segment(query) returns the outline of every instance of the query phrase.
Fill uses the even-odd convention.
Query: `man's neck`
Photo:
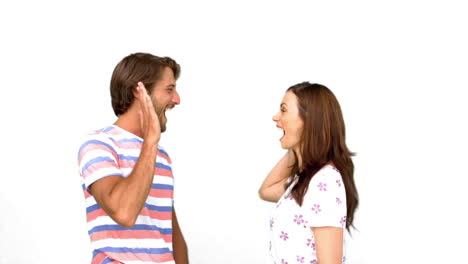
[[[143,134],[141,130],[140,119],[138,112],[137,112],[131,107],[123,114],[119,116],[117,120],[117,121],[113,124],[133,134],[142,138],[143,138]]]

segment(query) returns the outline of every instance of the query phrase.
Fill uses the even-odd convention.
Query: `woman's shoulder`
[[[331,180],[336,181],[337,179],[341,179],[341,175],[339,171],[336,167],[331,164],[327,164],[324,166],[313,176],[311,181],[322,181],[326,180],[331,181]]]
[[[342,178],[340,173],[338,169],[332,165],[325,165],[314,175],[309,183],[308,190],[312,193],[324,195],[334,195],[340,193],[344,191],[344,187]]]

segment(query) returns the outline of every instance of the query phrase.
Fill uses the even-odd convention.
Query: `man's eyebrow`
[[[175,88],[175,84],[170,84],[165,87],[169,88]]]

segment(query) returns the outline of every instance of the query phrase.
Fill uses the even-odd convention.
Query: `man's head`
[[[171,108],[180,103],[180,98],[176,90],[176,81],[180,74],[180,66],[172,59],[168,57],[159,57],[146,53],[136,53],[128,56],[123,59],[116,66],[112,75],[110,86],[112,105],[114,112],[117,116],[124,114],[135,101],[134,92],[138,82],[142,82],[151,98],[160,122],[161,128],[161,132],[165,132],[167,120],[165,114],[165,110]]]

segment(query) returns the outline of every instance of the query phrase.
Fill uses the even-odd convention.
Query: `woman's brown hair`
[[[330,89],[320,84],[312,84],[308,82],[303,82],[289,88],[286,92],[291,92],[297,96],[299,114],[304,123],[304,128],[301,140],[301,153],[294,153],[296,156],[301,154],[303,166],[300,169],[296,157],[296,162],[293,166],[291,177],[289,185],[293,183],[292,179],[296,174],[299,176],[296,184],[292,189],[291,194],[298,204],[302,206],[303,198],[306,193],[311,179],[323,166],[330,162],[337,168],[342,177],[346,192],[347,209],[346,228],[348,229],[353,226],[354,213],[358,205],[358,195],[354,180],[354,165],[351,158],[354,154],[347,147],[345,141],[345,126],[341,109],[337,99]]]

